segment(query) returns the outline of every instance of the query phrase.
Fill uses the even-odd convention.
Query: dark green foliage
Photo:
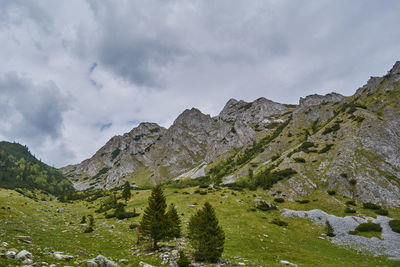
[[[110,168],[111,170],[111,167],[103,167],[97,174],[92,177],[93,180],[98,180],[102,175],[107,173]]]
[[[268,204],[267,202],[263,201],[261,201],[260,204],[257,205],[256,208],[263,211],[276,210],[277,208],[276,206],[272,204]]]
[[[390,228],[391,226],[392,231],[399,233],[400,233],[400,220],[391,220],[389,223]]]
[[[353,209],[349,207],[346,207],[345,212],[346,213],[355,213],[357,212]]]
[[[180,250],[179,253],[179,258],[176,263],[178,264],[178,267],[189,267],[191,263],[191,262],[182,250]]]
[[[370,202],[367,203],[363,203],[363,208],[366,209],[378,210],[382,208],[378,205]]]
[[[28,148],[17,143],[11,143],[2,141],[0,144],[0,187],[11,189],[22,188],[30,190],[38,189],[51,194],[56,195],[65,200],[66,200],[65,195],[75,190],[72,185],[60,171],[43,163],[37,159],[30,153]]]
[[[121,203],[117,203],[117,206],[114,212],[114,213],[105,215],[106,218],[112,218],[114,217],[120,220],[136,217],[140,215],[139,213],[136,213],[136,211],[130,212],[125,211],[125,204]]]
[[[129,225],[129,229],[132,229],[130,230],[135,229],[139,226],[139,225],[135,223],[133,223]]]
[[[357,183],[358,182],[354,179],[352,179],[349,181],[350,185],[355,186]]]
[[[336,193],[336,191],[334,190],[329,190],[326,192],[330,195],[335,195]]]
[[[199,177],[195,179],[187,178],[188,179],[178,180],[173,180],[168,182],[164,184],[164,186],[172,188],[184,188],[197,186],[208,187],[213,181],[210,176],[206,175],[206,176]],[[215,180],[215,184],[217,184]]]
[[[112,155],[112,160],[113,160],[120,154],[121,150],[118,148],[117,148],[112,152],[111,157]]]
[[[148,206],[145,210],[142,219],[140,223],[140,230],[143,236],[151,240],[153,244],[152,246],[153,250],[157,249],[157,242],[165,238],[167,234],[168,220],[166,213],[166,200],[162,189],[160,185],[157,185],[153,187],[151,195],[148,200]]]
[[[313,143],[308,141],[306,141],[302,143],[299,148],[294,151],[297,152],[302,151],[306,153],[314,152],[315,151],[309,149],[317,146]]]
[[[324,131],[323,130],[322,134],[325,135],[329,133],[338,131],[340,129],[340,125],[339,123],[335,123],[330,127],[326,127]]]
[[[340,175],[342,178],[346,178],[349,176],[345,173],[341,173]]]
[[[194,215],[190,218],[188,230],[188,236],[191,242],[192,246],[195,250],[194,255],[196,261],[217,262],[221,256],[224,249],[225,234],[218,222],[218,220],[216,217],[214,209],[207,201],[202,210],[200,210]]]
[[[122,198],[126,200],[124,201],[128,201],[131,197],[131,187],[129,182],[127,180],[124,185],[124,187],[122,193]]]
[[[382,231],[382,227],[378,224],[369,222],[367,223],[362,223],[356,227],[355,232],[380,232]]]
[[[280,158],[280,155],[278,154],[271,157],[271,162],[272,162]]]
[[[384,209],[380,208],[382,209],[375,210],[373,211],[377,214],[383,216],[388,216],[389,214],[388,210]]]
[[[302,204],[306,204],[310,202],[311,201],[306,199],[304,200],[296,200],[297,203]]]
[[[356,116],[352,119],[355,121],[360,123],[365,120],[365,117],[361,116]]]
[[[202,195],[206,195],[209,194],[205,191],[200,191],[199,194]]]
[[[82,218],[80,224],[85,224],[86,222],[86,216],[82,216]]]
[[[356,206],[356,205],[355,201],[351,200],[350,200],[346,202],[346,205],[349,205]]]
[[[167,234],[168,238],[179,238],[181,235],[181,222],[179,216],[175,207],[172,203],[169,207],[167,214],[168,224],[168,232]]]
[[[275,198],[274,201],[278,203],[283,203],[286,201],[282,198]]]
[[[84,233],[90,233],[94,231],[94,217],[91,215],[88,216],[89,220],[89,224],[88,226],[84,231]]]
[[[320,154],[328,152],[330,149],[331,151],[331,148],[335,145],[333,144],[326,144],[324,148],[323,148],[319,151],[317,152]]]
[[[328,220],[326,220],[326,227],[325,225],[326,231],[326,235],[330,237],[334,237],[335,236],[333,227],[332,226]]]
[[[279,226],[288,226],[288,223],[277,218],[275,218],[269,223],[274,224],[275,224]]]
[[[274,184],[283,179],[292,177],[294,175],[298,173],[294,170],[290,168],[287,169],[275,171],[271,171],[271,169],[267,169],[264,171],[260,173],[255,176],[255,186],[259,186],[264,188],[265,189],[270,189]]]
[[[294,161],[297,163],[304,163],[307,161],[305,159],[300,157],[296,157],[295,159],[294,157]]]

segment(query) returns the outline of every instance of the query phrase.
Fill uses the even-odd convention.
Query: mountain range
[[[324,95],[310,95],[300,100],[298,105],[284,104],[277,103],[262,97],[252,102],[230,99],[220,113],[216,116],[212,117],[195,108],[184,110],[168,129],[153,123],[143,122],[129,132],[119,136],[114,136],[90,158],[78,164],[60,168],[64,175],[80,190],[91,188],[112,188],[129,181],[140,187],[149,186],[156,183],[205,177],[212,181],[228,185],[251,179],[253,175],[273,170],[277,171],[291,169],[295,174],[286,179],[281,179],[268,189],[271,194],[288,198],[294,200],[308,196],[316,189],[324,189],[337,192],[344,196],[366,202],[380,203],[389,207],[400,207],[400,62],[396,62],[392,69],[383,77],[371,77],[367,83],[356,91],[353,96],[345,96],[335,93]]]

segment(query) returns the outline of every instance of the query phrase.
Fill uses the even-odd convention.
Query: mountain
[[[59,195],[66,192],[74,190],[71,182],[64,177],[62,173],[58,170],[45,164],[37,159],[29,152],[28,148],[17,143],[13,143],[2,141],[0,143],[0,187],[11,189],[20,188],[24,188],[32,190],[35,189],[39,189],[48,193]]]
[[[84,189],[89,187],[108,188],[120,185],[127,179],[141,186],[169,180],[210,176],[211,182],[221,182],[225,184],[242,184],[262,186],[274,196],[282,196],[292,200],[300,199],[310,195],[317,189],[328,190],[359,201],[378,203],[391,207],[400,207],[400,62],[397,62],[385,77],[371,77],[367,84],[357,90],[354,95],[347,97],[334,93],[324,95],[311,95],[300,99],[299,105],[287,105],[260,98],[252,102],[229,100],[218,116],[211,117],[194,108],[184,111],[167,130],[153,123],[143,123],[122,136],[115,136],[92,157],[79,164],[62,168],[62,172],[72,181],[77,189]]]

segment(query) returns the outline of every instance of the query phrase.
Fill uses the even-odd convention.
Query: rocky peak
[[[246,102],[242,100],[238,101],[234,99],[230,99],[225,106],[218,116],[219,119],[229,122],[234,121],[244,121],[248,123],[261,121],[265,118],[274,115],[281,114],[287,112],[287,108],[283,105],[272,101],[262,97],[258,99],[253,102]]]
[[[124,134],[124,138],[126,136],[130,136],[140,134],[146,134],[159,132],[167,130],[155,123],[146,122],[142,122],[136,127],[131,130],[128,134]]]
[[[389,73],[392,75],[399,74],[400,74],[400,61],[397,61],[392,68]]]
[[[334,92],[324,95],[315,94],[309,95],[304,98],[301,97],[299,101],[299,108],[297,109],[302,109],[304,108],[329,102],[339,102],[345,99],[346,98],[342,95]]]
[[[196,125],[196,124],[210,121],[211,119],[210,115],[206,115],[204,114],[199,110],[195,108],[191,108],[193,109],[187,109],[179,115],[175,121],[174,121],[173,125],[177,125],[192,126]]]

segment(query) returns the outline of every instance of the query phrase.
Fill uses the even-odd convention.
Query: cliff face
[[[230,99],[218,116],[211,117],[194,108],[184,111],[174,122],[170,128],[165,129],[155,124],[143,123],[129,133],[114,137],[91,158],[77,165],[64,167],[63,172],[69,176],[77,188],[100,187],[113,187],[129,180],[140,184],[157,182],[186,177],[194,178],[208,174],[213,176],[212,168],[219,165],[229,164],[222,175],[222,179],[226,184],[241,178],[245,179],[250,168],[255,174],[274,164],[276,169],[292,168],[298,172],[291,178],[280,181],[270,189],[270,193],[296,199],[307,196],[317,189],[334,190],[347,197],[392,206],[400,207],[400,62],[398,62],[385,77],[373,77],[352,96],[348,97],[333,93],[324,96],[314,95],[301,98],[298,106],[281,104],[262,98],[249,103]],[[257,145],[258,149],[246,156],[246,160],[239,160],[248,149]],[[228,156],[232,158],[228,164],[224,161]],[[304,143],[311,147],[304,150]],[[266,143],[266,137],[271,137]]]

